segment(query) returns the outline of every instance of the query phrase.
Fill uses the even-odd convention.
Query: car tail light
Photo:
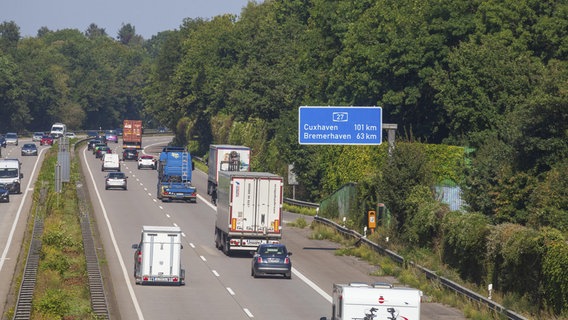
[[[138,262],[141,263],[142,261],[142,254],[140,251],[138,254]]]
[[[286,264],[289,264],[290,262],[289,256],[288,258],[287,256],[284,260],[285,265]]]
[[[257,259],[258,264],[259,263],[263,263],[263,261],[262,257],[259,256]]]

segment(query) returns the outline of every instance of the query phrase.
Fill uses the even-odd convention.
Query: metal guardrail
[[[319,208],[319,204],[315,203],[312,203],[298,200],[289,198],[285,198],[283,199],[284,203],[285,203],[302,207],[315,208]]]
[[[401,256],[392,251],[382,247],[364,237],[364,236],[353,230],[348,229],[330,220],[317,216],[315,216],[313,220],[334,228],[343,235],[354,238],[366,244],[378,253],[389,257],[394,261],[402,265],[406,263],[424,273],[427,279],[436,281],[446,288],[464,296],[469,299],[480,303],[494,311],[504,315],[509,319],[514,320],[528,320],[526,318],[481,295],[454,282],[446,278],[438,276],[435,272],[418,265],[411,261],[405,261],[404,257]]]

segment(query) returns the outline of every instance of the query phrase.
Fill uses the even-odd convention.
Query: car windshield
[[[26,144],[22,147],[25,148],[35,148],[35,144]]]
[[[13,133],[7,133],[6,136],[6,138],[17,138],[17,134]]]
[[[119,172],[115,173],[109,173],[109,178],[116,179],[122,179],[124,176],[124,174]]]
[[[13,168],[2,168],[4,169],[0,169],[0,178],[14,178],[18,177],[18,174],[17,169]]]

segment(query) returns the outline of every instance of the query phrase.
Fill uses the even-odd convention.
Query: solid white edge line
[[[249,318],[254,318],[254,315],[246,308],[243,309],[246,314],[247,314]]]
[[[124,261],[119,250],[117,242],[105,207],[99,192],[92,172],[87,162],[87,158],[85,152],[86,148],[84,148],[83,153],[83,159],[92,181],[95,187],[93,188],[97,196],[100,205],[102,209],[103,214],[113,245],[115,251],[118,257],[119,263],[122,269],[123,275],[125,281],[133,303],[135,309],[138,316],[138,319],[143,320],[144,318],[139,304],[136,297],[132,286],[129,280],[130,278],[126,269]]]
[[[31,185],[32,181],[31,177],[33,177],[37,168],[40,158],[43,152],[49,148],[44,148],[40,150],[38,155],[31,174],[29,177],[27,187],[26,187],[17,212],[8,236],[6,244],[0,258],[0,272],[2,271],[3,265],[12,242],[15,231],[28,193]]]
[[[332,303],[332,297],[319,287],[313,282],[306,277],[296,269],[292,266],[292,272],[299,278],[318,293],[325,299],[330,303]]]

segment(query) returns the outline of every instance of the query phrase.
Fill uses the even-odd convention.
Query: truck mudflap
[[[175,184],[162,184],[160,188],[160,194],[159,198],[163,201],[166,200],[182,200],[192,202],[196,202],[197,196],[197,192],[195,187],[188,187],[182,184],[181,185]]]

